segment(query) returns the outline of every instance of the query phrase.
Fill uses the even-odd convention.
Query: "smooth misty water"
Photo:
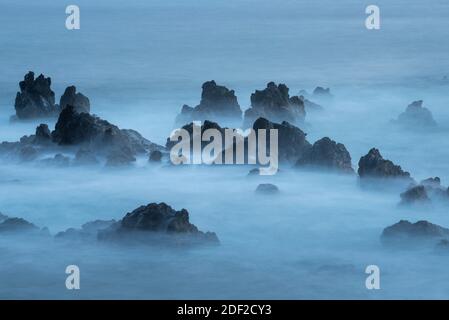
[[[67,85],[74,84],[91,99],[93,112],[121,127],[135,129],[154,142],[163,143],[173,127],[173,121],[182,104],[198,104],[202,82],[212,79],[235,90],[242,108],[248,108],[251,91],[263,88],[268,81],[285,82],[293,95],[303,88],[310,90],[317,85],[330,86],[336,98],[323,114],[308,114],[305,129],[311,142],[327,135],[347,146],[356,169],[358,159],[375,145],[384,156],[400,164],[418,180],[439,175],[445,185],[449,184],[448,142],[449,124],[449,88],[440,81],[449,71],[449,4],[444,1],[432,1],[427,4],[416,1],[377,1],[382,13],[382,30],[373,33],[364,29],[364,5],[348,1],[318,1],[302,4],[298,1],[137,1],[128,1],[126,7],[115,1],[78,1],[81,11],[81,31],[65,31],[65,5],[46,1],[39,2],[3,0],[0,10],[0,140],[12,141],[32,132],[39,122],[9,123],[18,82],[29,69],[51,76],[57,100]],[[192,222],[202,230],[216,231],[221,241],[221,246],[178,250],[66,244],[48,240],[37,241],[21,238],[0,238],[0,298],[449,298],[448,256],[435,254],[431,249],[418,251],[392,251],[381,246],[379,236],[383,228],[402,219],[416,220],[425,219],[449,227],[448,208],[436,206],[433,210],[398,209],[399,191],[367,191],[359,188],[356,177],[314,172],[292,172],[284,170],[274,177],[247,179],[248,167],[166,168],[148,165],[143,159],[133,168],[110,170],[103,168],[47,168],[35,165],[0,163],[0,212],[24,218],[40,226],[48,226],[53,233],[96,219],[118,218],[142,204],[165,201],[176,209],[188,208]],[[439,131],[431,133],[398,131],[387,125],[412,101],[423,99],[440,125]],[[65,266],[76,263],[81,269],[81,291],[73,292],[65,289]],[[365,290],[365,266],[376,263],[381,269],[381,291]],[[257,183],[274,182],[282,190],[279,196],[263,198],[254,194]]]

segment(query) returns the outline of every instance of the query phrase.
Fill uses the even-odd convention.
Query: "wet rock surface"
[[[351,157],[345,146],[341,143],[337,143],[329,138],[325,137],[315,142],[309,150],[300,158],[296,164],[296,167],[322,167],[343,172],[351,173],[354,172],[351,161]]]
[[[234,90],[230,90],[224,86],[217,85],[214,80],[203,83],[202,87],[202,91],[200,104],[193,108],[185,104],[181,109],[181,113],[177,116],[176,123],[180,125],[194,121],[203,121],[205,120],[218,121],[222,119],[230,119],[240,122],[242,117],[242,112],[236,96]]]
[[[28,119],[57,116],[59,112],[59,106],[55,104],[55,94],[51,89],[51,78],[45,76],[41,74],[36,78],[33,72],[29,71],[24,77],[24,80],[19,83],[20,91],[16,94],[15,105],[16,117],[19,119]]]
[[[273,82],[269,82],[264,90],[256,90],[251,96],[251,107],[245,111],[244,122],[244,127],[250,127],[255,120],[261,117],[277,122],[287,121],[295,124],[303,121],[306,115],[305,110],[304,101],[297,96],[290,97],[289,92],[289,88],[284,84],[277,85]]]

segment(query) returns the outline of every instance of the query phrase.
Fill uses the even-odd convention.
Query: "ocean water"
[[[320,85],[331,88],[334,97],[322,113],[308,114],[303,129],[312,143],[325,135],[345,144],[352,157],[354,170],[360,157],[373,147],[411,173],[416,180],[439,175],[444,185],[449,185],[449,109],[448,82],[443,80],[449,73],[449,4],[445,1],[376,1],[381,11],[381,30],[369,31],[364,26],[366,4],[355,1],[252,1],[248,0],[150,1],[76,1],[81,10],[81,30],[65,30],[65,3],[2,0],[0,11],[0,140],[13,141],[32,132],[41,121],[10,122],[18,83],[29,70],[49,76],[58,101],[65,87],[72,84],[90,98],[92,112],[123,128],[136,129],[153,142],[163,144],[173,128],[176,115],[184,103],[194,106],[199,103],[202,82],[212,79],[235,90],[242,109],[249,108],[251,93],[271,81],[287,83],[291,94]],[[166,202],[176,209],[187,208],[192,222],[201,230],[217,232],[221,246],[178,249],[62,243],[51,239],[34,240],[23,237],[0,237],[0,298],[60,298],[69,299],[92,298],[182,299],[247,298],[296,299],[341,298],[346,299],[449,298],[448,255],[436,254],[432,249],[392,250],[381,245],[379,237],[384,228],[402,219],[425,220],[449,227],[448,207],[437,205],[432,208],[398,208],[400,190],[363,190],[358,184],[356,177],[325,172],[284,170],[274,177],[247,178],[248,168],[241,166],[191,167],[172,168],[148,164],[143,158],[132,168],[116,169],[71,167],[57,168],[0,161],[0,212],[12,216],[22,217],[42,227],[47,226],[52,234],[97,219],[118,219],[139,206],[152,202]],[[439,125],[438,131],[406,131],[393,128],[388,124],[413,101],[421,99],[432,112]],[[65,288],[65,266],[77,264],[81,271],[81,290],[70,291]],[[381,290],[366,290],[365,267],[374,264],[381,269]],[[281,192],[275,197],[260,197],[253,192],[261,182],[275,183]],[[44,120],[52,129],[55,120]]]

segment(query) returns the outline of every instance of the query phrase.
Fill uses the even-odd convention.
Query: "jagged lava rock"
[[[249,127],[257,118],[261,117],[278,122],[287,121],[291,123],[295,123],[302,122],[305,118],[306,113],[305,112],[304,101],[297,96],[289,97],[289,88],[284,84],[277,85],[273,82],[269,82],[264,90],[256,90],[251,96],[251,107],[245,111],[244,122],[244,127]]]
[[[296,164],[297,167],[311,166],[322,167],[345,172],[352,173],[354,172],[351,161],[351,156],[344,145],[336,142],[327,137],[324,137],[314,143],[310,149],[300,158]]]
[[[55,103],[55,94],[51,89],[51,78],[47,78],[41,73],[35,80],[34,73],[30,71],[25,75],[24,80],[19,83],[20,91],[16,94],[15,104],[16,116],[20,119],[30,119],[35,118],[56,116],[59,112],[59,107]]]
[[[399,165],[395,165],[392,161],[384,159],[377,148],[372,148],[367,155],[361,157],[358,164],[359,165],[358,172],[360,178],[399,178],[404,179],[411,182],[413,181],[410,176],[410,173],[402,170],[402,169]]]
[[[218,243],[218,239],[215,233],[199,231],[197,227],[189,222],[189,215],[188,211],[184,209],[177,211],[165,203],[151,203],[145,206],[142,206],[127,214],[119,221],[107,229],[101,230],[98,234],[99,240],[131,240],[152,241],[148,236],[164,236],[160,239],[168,240],[173,239],[176,243],[205,242]]]
[[[217,85],[214,80],[203,83],[202,87],[202,91],[200,104],[193,108],[186,105],[183,106],[181,112],[177,117],[176,122],[179,125],[195,121],[202,121],[207,120],[218,121],[222,119],[228,119],[241,121],[242,116],[242,112],[237,100],[234,90],[230,90],[224,86]]]
[[[430,199],[424,186],[422,185],[417,185],[419,186],[414,186],[410,188],[400,195],[401,199],[400,205],[407,205],[419,203],[422,204],[426,204],[430,202]]]
[[[77,90],[75,86],[70,86],[65,89],[65,93],[61,96],[59,105],[61,109],[63,109],[70,105],[71,106],[73,106],[75,111],[79,113],[86,112],[84,113],[89,113],[90,111],[90,102],[88,98],[81,93],[75,91],[77,91]]]

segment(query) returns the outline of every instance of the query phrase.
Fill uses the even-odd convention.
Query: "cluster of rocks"
[[[299,123],[303,121],[306,115],[304,101],[297,96],[290,97],[289,92],[289,88],[284,84],[277,85],[273,82],[269,82],[264,90],[256,90],[251,96],[251,107],[245,111],[244,118],[244,127],[250,127],[255,120],[261,117],[277,122],[281,122],[286,121],[290,123]]]
[[[438,126],[430,110],[423,106],[423,101],[421,100],[412,102],[406,109],[405,112],[401,113],[398,117],[399,118],[393,122],[395,123],[409,129],[418,130],[425,128],[430,128]]]
[[[15,103],[16,119],[27,119],[51,117],[55,117],[65,108],[70,105],[74,107],[77,112],[90,112],[90,103],[88,98],[79,92],[78,94],[75,86],[71,86],[67,87],[63,95],[61,96],[59,106],[55,101],[55,94],[51,88],[51,78],[40,74],[36,79],[33,72],[29,71],[24,77],[24,80],[19,83],[20,92],[17,92]]]
[[[180,125],[194,121],[202,121],[206,120],[215,121],[226,119],[240,122],[242,117],[242,111],[235,95],[234,90],[230,90],[224,86],[217,85],[215,81],[213,80],[204,83],[202,86],[202,91],[200,104],[193,108],[187,105],[182,106],[181,112],[176,119],[176,124]]]
[[[409,186],[407,190],[400,195],[401,199],[400,205],[412,205],[416,204],[421,205],[427,205],[434,201],[449,201],[449,188],[441,186],[441,181],[439,177],[434,177],[423,180],[418,184],[414,183]]]
[[[114,166],[128,164],[134,162],[137,155],[150,153],[157,150],[162,151],[163,147],[153,143],[140,135],[137,131],[126,129],[121,129],[105,120],[91,114],[77,112],[74,106],[69,105],[62,110],[54,129],[51,133],[46,123],[37,126],[35,135],[25,136],[17,142],[1,142],[0,147],[0,154],[18,157],[21,161],[28,161],[35,160],[39,157],[51,153],[57,153],[54,157],[44,159],[46,163],[63,164],[68,163],[69,159],[62,154],[67,151],[77,150],[73,161],[77,164],[93,164],[98,162],[98,158],[105,159],[107,165]]]
[[[318,111],[323,110],[323,107],[319,104],[315,103],[307,99],[313,99],[311,100],[317,101],[321,103],[326,103],[330,102],[333,98],[333,96],[330,90],[330,88],[326,88],[319,86],[313,90],[312,94],[308,93],[306,90],[301,90],[299,93],[300,97],[304,100],[306,109],[306,111]]]
[[[391,246],[406,247],[410,248],[428,245],[435,245],[439,248],[449,248],[449,229],[443,227],[424,220],[413,223],[406,220],[402,220],[397,223],[390,226],[384,229],[381,235],[381,240],[383,244]]]
[[[151,203],[145,206],[142,206],[125,215],[121,220],[98,220],[86,223],[80,229],[70,228],[65,231],[56,234],[54,238],[72,241],[86,241],[99,240],[105,242],[133,243],[157,245],[173,244],[180,245],[205,244],[218,244],[219,240],[215,233],[200,231],[194,224],[190,223],[188,210],[183,209],[178,211],[164,203]],[[40,229],[33,224],[21,218],[10,218],[6,216],[0,215],[0,234],[25,232],[30,233],[50,235],[47,228]]]

